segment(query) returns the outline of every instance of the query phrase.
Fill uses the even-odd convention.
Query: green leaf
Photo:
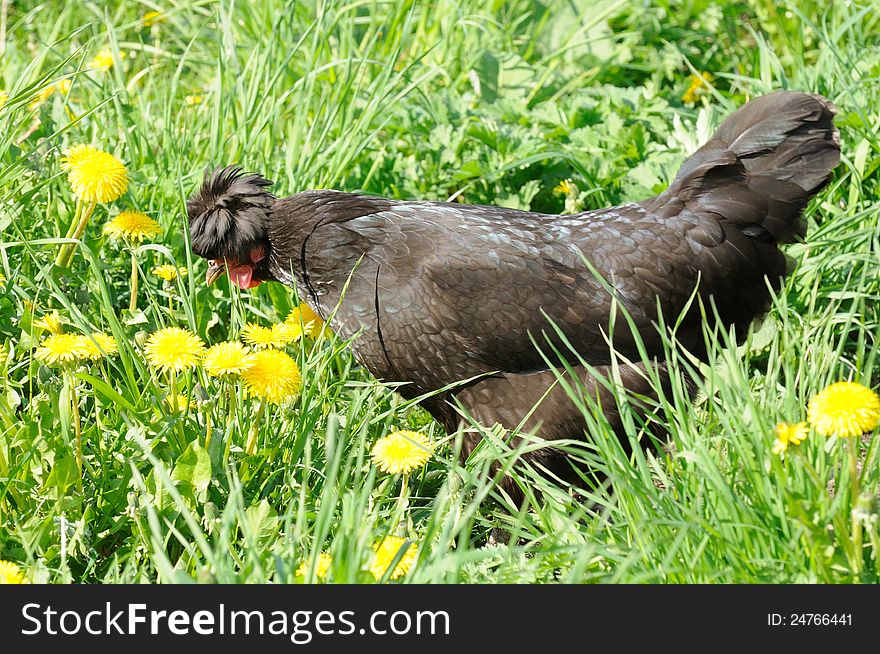
[[[60,454],[55,457],[54,465],[45,483],[46,488],[56,488],[58,492],[58,496],[61,497],[66,493],[69,487],[79,483],[82,478],[76,464],[75,457],[71,454]]]
[[[473,84],[476,92],[480,94],[483,100],[488,103],[493,103],[497,99],[498,93],[498,82],[500,67],[498,60],[494,55],[487,51],[483,53],[474,69],[473,74],[477,80],[472,79]]]
[[[74,376],[79,379],[87,382],[99,393],[115,404],[120,405],[130,412],[135,414],[139,413],[136,407],[105,382],[92,375],[85,373],[78,373]]]
[[[126,325],[133,326],[145,324],[149,324],[149,320],[143,311],[137,308],[134,312],[132,312],[126,309],[122,311],[123,318],[122,322]]]
[[[283,319],[289,314],[292,308],[292,293],[288,288],[280,284],[265,284],[274,309],[280,318]]]
[[[258,505],[247,508],[245,512],[246,518],[251,532],[256,538],[258,543],[262,544],[274,538],[278,530],[278,520],[277,513],[265,497]]]
[[[206,450],[194,441],[187,448],[178,459],[171,474],[171,478],[182,496],[200,503],[204,502],[207,496],[207,490],[212,478],[212,471],[210,458]]]

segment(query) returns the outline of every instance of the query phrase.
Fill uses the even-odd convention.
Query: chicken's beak
[[[225,262],[215,260],[209,262],[209,266],[207,271],[205,280],[207,285],[213,284],[219,277],[223,275],[226,269]]]

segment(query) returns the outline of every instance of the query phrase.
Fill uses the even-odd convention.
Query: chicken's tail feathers
[[[735,224],[748,236],[771,239],[777,243],[789,242],[805,235],[801,213],[813,196],[826,185],[840,158],[839,134],[833,123],[836,109],[830,101],[819,95],[798,92],[784,91],[761,96],[747,103],[725,120],[711,139],[684,163],[671,187],[656,199],[662,207],[677,204],[697,215],[711,213]]]

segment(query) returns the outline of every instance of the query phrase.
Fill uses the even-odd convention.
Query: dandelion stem
[[[97,205],[97,201],[92,201],[82,213],[74,231],[67,238],[80,239]],[[69,266],[74,253],[74,244],[63,244],[56,261],[56,265],[63,267]]]
[[[85,210],[79,222],[73,235],[73,239],[80,239],[97,205],[97,201],[92,201]]]
[[[94,406],[96,433],[100,436],[103,428],[102,423],[101,412],[99,404],[96,400],[94,403]],[[100,449],[100,438],[98,440],[98,449]]]
[[[171,399],[170,404],[172,413],[175,414],[175,426],[179,438],[178,443],[178,447],[181,453],[185,449],[187,441],[183,431],[182,417],[176,415],[179,411],[178,400],[178,392],[177,379],[176,375],[173,371],[169,371],[169,383],[171,390]]]
[[[83,210],[83,203],[81,199],[77,198],[74,215],[67,232],[64,238],[71,238],[79,222],[80,217]]]
[[[207,452],[211,442],[213,433],[213,426],[212,413],[209,407],[207,405],[204,409],[204,432],[205,430],[204,448]]]
[[[178,408],[177,401],[177,391],[176,376],[173,372],[169,371],[169,385],[172,393],[171,398],[170,405],[172,412],[177,412]]]
[[[77,198],[76,202],[74,215],[71,221],[65,236],[66,240],[72,237],[80,218],[83,208],[83,204],[81,199]],[[62,266],[70,245],[67,243],[63,243],[59,248],[59,250],[56,256],[55,265],[58,266]]]
[[[854,575],[858,578],[861,572],[863,558],[862,527],[856,508],[860,492],[860,483],[858,467],[858,454],[859,440],[857,436],[848,439],[849,468],[851,484],[851,498],[850,503],[852,527],[852,543],[854,548],[853,567]]]
[[[227,393],[227,412],[226,410],[227,419],[223,459],[223,469],[225,470],[228,464],[229,455],[231,447],[233,429],[234,425],[236,409],[233,396],[233,385],[227,381],[226,385]]]
[[[402,480],[400,493],[392,522],[397,525],[398,534],[406,534],[406,513],[408,506],[408,474],[404,474]]]
[[[137,305],[138,283],[139,280],[137,260],[135,255],[135,251],[132,247],[131,254],[131,258],[132,264],[130,286],[131,296],[130,294],[129,312],[132,313],[136,311]]]
[[[264,413],[266,402],[261,400],[258,410],[251,428],[245,450],[246,454],[251,455],[255,452],[260,422]]]
[[[65,367],[65,373],[67,377],[70,390],[70,394],[71,406],[75,436],[75,457],[78,470],[80,477],[82,476],[83,464],[83,460],[82,441],[80,419],[75,381],[70,370]]]

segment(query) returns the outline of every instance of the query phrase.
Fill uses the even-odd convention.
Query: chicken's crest
[[[209,259],[249,261],[249,253],[258,247],[267,245],[268,241],[266,226],[276,197],[265,189],[273,183],[258,174],[243,172],[238,166],[227,166],[206,174],[201,189],[187,201],[191,247],[196,255]]]

